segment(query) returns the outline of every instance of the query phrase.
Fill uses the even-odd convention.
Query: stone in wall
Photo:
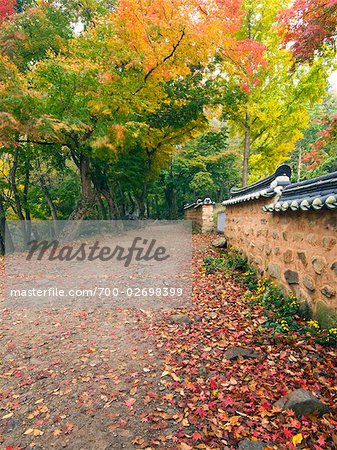
[[[297,253],[298,258],[306,268],[307,264],[308,265],[307,257],[305,252],[303,251]]]
[[[264,248],[264,243],[260,241],[258,241],[257,246],[258,250],[262,252]]]
[[[300,233],[296,232],[293,235],[293,242],[299,242],[303,240],[303,236]]]
[[[328,230],[337,231],[337,216],[331,216],[326,219],[324,223],[325,226]]]
[[[292,262],[293,260],[293,251],[289,249],[285,251],[283,255],[283,259],[286,264],[288,264]]]
[[[279,232],[277,230],[273,230],[272,233],[273,240],[274,238],[275,240],[279,238]]]
[[[314,245],[317,243],[318,239],[316,235],[312,233],[310,233],[307,237],[306,239],[309,244]]]
[[[321,289],[321,293],[326,297],[330,299],[336,295],[336,293],[335,289],[328,285],[326,285]]]
[[[329,251],[336,245],[337,241],[337,239],[331,236],[326,236],[328,237],[324,237],[323,240],[322,245],[323,243],[323,248],[327,249]]]
[[[284,274],[286,280],[289,285],[298,284],[299,282],[299,276],[297,272],[291,270],[287,270]]]
[[[331,265],[331,269],[337,277],[337,261],[335,262]]]
[[[281,277],[281,269],[279,265],[273,263],[269,263],[268,268],[269,276],[276,279],[280,279]]]
[[[306,275],[303,279],[303,284],[308,290],[312,292],[315,291],[315,283],[313,279],[310,276]]]
[[[312,265],[314,269],[317,274],[321,275],[324,270],[326,266],[326,259],[323,257],[314,257],[312,261]]]

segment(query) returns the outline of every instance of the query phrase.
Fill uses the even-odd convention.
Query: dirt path
[[[167,319],[168,313],[118,310],[52,311],[46,313],[3,310],[1,314],[0,435],[0,449],[52,449],[91,450],[148,448],[202,449],[235,449],[242,439],[256,439],[267,442],[271,448],[293,449],[293,436],[302,434],[302,442],[296,448],[309,449],[333,449],[336,430],[336,352],[303,342],[286,343],[269,338],[269,332],[261,327],[263,319],[259,308],[251,309],[242,298],[242,289],[227,276],[206,276],[202,268],[202,258],[214,252],[208,247],[212,237],[195,236],[194,269],[194,310],[185,312],[191,318],[192,324],[170,324]],[[280,412],[272,406],[283,394],[300,387],[308,388],[331,406],[332,413],[320,419],[314,417],[298,419],[290,412]],[[251,346],[261,353],[262,358],[231,361],[224,359],[223,355],[228,346]]]

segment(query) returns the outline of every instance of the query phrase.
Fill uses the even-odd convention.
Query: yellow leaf
[[[232,426],[237,424],[239,421],[241,417],[237,415],[235,416],[230,417],[230,420],[229,421]]]
[[[28,435],[32,433],[34,431],[32,430],[34,429],[31,428],[27,429],[24,433],[24,435]]]
[[[296,445],[301,443],[303,439],[303,437],[301,433],[298,434],[294,436],[293,435],[292,442],[295,447]]]
[[[174,373],[170,373],[170,375],[174,381],[178,382],[179,380],[180,382],[180,378]]]
[[[183,425],[181,426],[188,427],[190,425],[188,419],[186,418],[184,418],[181,423]]]
[[[12,411],[11,413],[9,413],[3,416],[2,419],[7,419],[12,417],[13,415]]]
[[[178,444],[177,449],[182,450],[193,450],[193,446],[192,448],[191,446],[187,444],[182,442],[183,443]]]
[[[42,431],[38,429],[33,429],[32,436],[36,437],[37,436],[43,435],[43,431]]]
[[[39,430],[40,429],[31,428],[29,429],[27,429],[24,433],[24,435],[31,435],[35,437],[42,435],[43,435],[43,431]]]

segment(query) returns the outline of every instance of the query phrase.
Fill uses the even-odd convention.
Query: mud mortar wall
[[[251,263],[259,269],[261,275],[266,276],[277,282],[309,305],[313,315],[325,327],[336,326],[337,320],[337,210],[304,211],[279,213],[262,212],[262,207],[267,203],[265,199],[253,201],[226,207],[226,222],[225,235],[228,241],[229,245],[240,250],[247,255]]]

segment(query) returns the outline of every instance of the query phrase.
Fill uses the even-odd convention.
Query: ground
[[[243,297],[244,291],[230,276],[218,273],[206,276],[202,259],[219,251],[211,249],[212,236],[194,236],[194,309],[182,312],[191,319],[192,324],[172,323],[167,319],[173,312],[165,311],[96,310],[39,312],[2,309],[1,319],[0,428],[0,449],[53,449],[90,450],[147,448],[152,449],[170,448],[183,450],[200,449],[235,449],[243,439],[266,441],[271,449],[334,449],[337,441],[336,398],[336,350],[315,345],[309,342],[271,337],[270,331],[263,327],[264,318],[259,307],[252,308]],[[330,406],[332,412],[318,419],[315,415],[297,419],[292,411],[283,412],[272,404],[285,394],[300,387],[308,389]],[[224,352],[231,346],[253,347],[260,358],[231,360],[224,359]]]

